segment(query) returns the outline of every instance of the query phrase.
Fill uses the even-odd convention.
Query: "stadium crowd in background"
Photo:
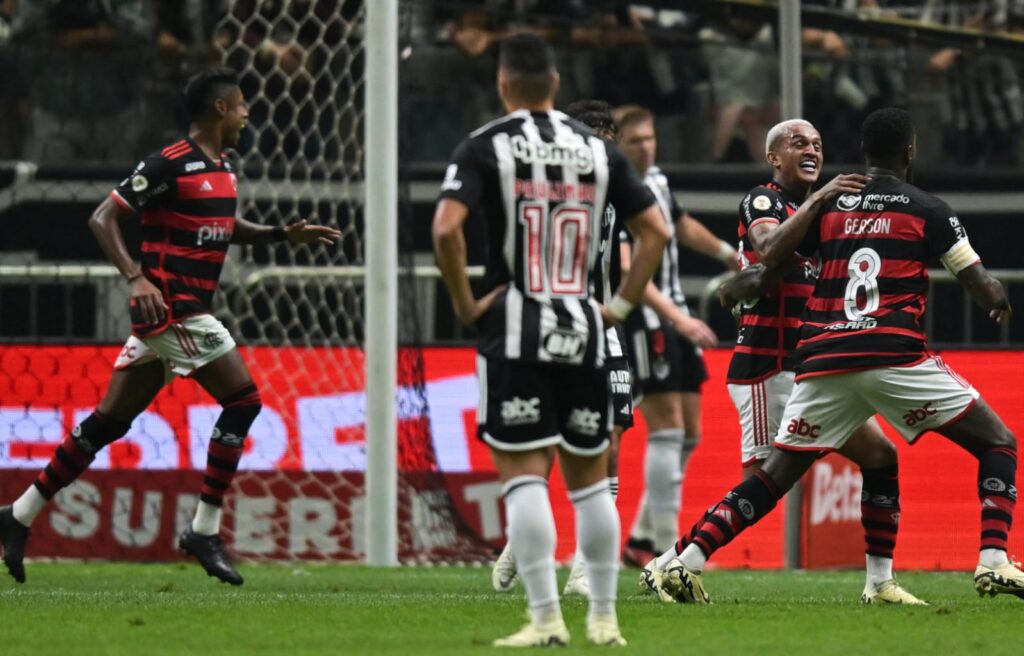
[[[220,60],[240,70],[252,62],[266,82],[261,92],[289,103],[253,104],[252,121],[260,140],[250,147],[282,166],[299,153],[313,159],[355,161],[360,139],[338,144],[327,138],[336,123],[359,128],[353,98],[360,93],[362,0],[226,0],[169,2],[165,0],[3,0],[0,4],[0,61],[11,74],[0,80],[0,106],[6,119],[0,130],[0,157],[54,165],[73,157],[76,162],[132,161],[178,129],[169,101],[184,78],[202,64]],[[564,75],[558,105],[583,97],[605,98],[612,106],[635,103],[652,108],[666,163],[757,162],[765,132],[779,119],[778,30],[770,21],[744,14],[707,11],[702,3],[689,3],[685,11],[626,1],[405,0],[401,6],[403,135],[408,158],[421,162],[442,162],[461,134],[500,111],[492,97],[459,94],[468,85],[489,85],[499,39],[513,31],[532,30],[554,46]],[[819,127],[836,163],[858,160],[857,128],[867,113],[881,106],[904,106],[930,117],[921,125],[933,131],[921,161],[968,166],[1015,165],[1020,159],[1019,129],[1024,122],[1019,61],[1005,54],[915,45],[805,26],[803,33],[805,116]],[[837,12],[871,12],[939,25],[1014,34],[1024,25],[1024,4],[1018,0],[947,1],[811,0],[802,6]],[[310,111],[333,94],[337,111]],[[333,74],[347,71],[349,84],[330,84]],[[259,89],[260,79],[241,80],[249,93]],[[126,139],[106,139],[117,125]]]

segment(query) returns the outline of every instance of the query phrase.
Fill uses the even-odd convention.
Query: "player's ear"
[[[497,76],[497,89],[499,96],[503,102],[507,105],[510,91],[509,86],[510,84],[506,70],[499,66]]]
[[[223,118],[228,112],[228,104],[226,99],[222,97],[218,97],[214,99],[213,106],[217,113],[219,118]]]
[[[765,156],[766,161],[770,164],[773,168],[779,166],[780,162],[778,154],[773,151],[768,151]]]
[[[557,95],[560,88],[560,74],[556,71],[552,73],[551,94],[551,99],[554,99]]]
[[[915,157],[916,139],[916,134],[911,143],[907,146],[905,155],[908,165],[913,161]]]

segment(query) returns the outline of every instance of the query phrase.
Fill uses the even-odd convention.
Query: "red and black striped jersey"
[[[212,300],[233,232],[237,205],[237,179],[231,164],[222,156],[219,161],[210,160],[191,139],[187,137],[146,157],[110,195],[115,201],[128,210],[141,213],[142,231],[142,270],[147,279],[160,289],[169,311],[163,324],[148,324],[131,308],[133,333],[140,337],[151,336],[163,332],[171,322],[193,315],[210,313]]]
[[[927,261],[951,253],[967,243],[966,231],[948,204],[892,175],[873,174],[860,195],[845,194],[832,201],[822,211],[800,248],[801,252],[818,251],[823,267],[802,319],[801,338],[797,348],[797,379],[866,369],[912,365],[927,357],[926,336],[920,322],[926,308],[928,284]]]
[[[793,351],[799,339],[800,316],[813,289],[817,270],[816,263],[812,260],[798,256],[798,263],[775,287],[757,300],[743,304],[737,338],[727,376],[728,383],[749,384],[762,380],[780,371],[794,369]],[[756,224],[778,224],[789,218],[800,206],[802,200],[773,181],[749,191],[740,204],[738,233],[742,267],[758,263],[758,258],[747,234]]]

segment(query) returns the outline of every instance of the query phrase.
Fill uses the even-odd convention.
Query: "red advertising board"
[[[233,489],[228,524],[237,551],[254,556],[352,558],[361,552],[361,524],[350,512],[361,508],[361,472],[365,466],[361,353],[357,350],[256,347],[243,351],[263,394],[264,410],[253,427],[238,483]],[[107,450],[83,477],[79,497],[42,515],[34,528],[32,549],[37,555],[123,557],[125,540],[145,543],[129,557],[149,560],[171,556],[171,538],[197,493],[207,438],[220,408],[190,381],[176,380],[135,424],[127,437]],[[0,471],[0,490],[0,503],[23,490],[66,432],[96,405],[109,377],[117,347],[0,346]],[[885,426],[899,449],[903,511],[897,553],[898,568],[966,569],[975,563],[980,520],[975,488],[976,461],[934,434],[912,448]],[[426,401],[436,460],[457,511],[469,526],[496,546],[502,543],[503,514],[488,450],[474,438],[477,392],[472,349],[425,349]],[[702,443],[689,463],[680,526],[686,527],[739,480],[739,429],[723,382],[729,351],[707,351],[711,380],[705,385]],[[809,566],[861,565],[863,540],[859,526],[859,474],[838,457],[818,462],[806,500],[805,554]],[[952,351],[943,358],[976,386],[1017,434],[1024,425],[1024,405],[1020,389],[1008,383],[1024,365],[1024,352]],[[782,566],[782,503],[775,512],[714,557],[720,567],[774,568]],[[621,450],[619,506],[625,534],[634,518],[642,482],[645,429],[642,420],[625,437]],[[558,557],[569,558],[573,548],[573,511],[557,473],[550,489],[559,531]],[[444,544],[444,520],[413,521],[412,543]],[[400,424],[408,429],[424,421],[422,405],[400,403]],[[431,506],[427,495],[405,492],[405,513],[422,513]],[[1024,553],[1020,530],[1011,539],[1011,552]],[[403,459],[404,469],[415,471],[416,453]]]

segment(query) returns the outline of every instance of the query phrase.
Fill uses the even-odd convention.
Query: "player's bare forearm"
[[[735,258],[735,250],[712,233],[706,226],[686,212],[684,212],[677,223],[678,237],[681,244],[690,249],[712,258],[717,259],[727,264],[730,257]]]
[[[978,305],[989,312],[991,318],[1000,323],[1008,321],[1012,312],[1009,301],[1002,283],[992,276],[982,264],[979,262],[964,269],[957,273],[957,279]]]
[[[765,235],[755,247],[760,261],[770,268],[776,268],[790,259],[814,222],[821,210],[835,197],[847,193],[859,194],[869,178],[859,174],[838,175],[821,189],[813,193],[792,216]]]
[[[88,222],[89,227],[107,258],[127,280],[139,274],[140,269],[131,256],[124,241],[120,223],[124,219],[131,216],[131,212],[120,205],[108,196],[96,209],[91,216]]]
[[[634,238],[634,242],[628,270],[624,267],[624,276],[617,294],[634,305],[641,301],[646,288],[659,265],[666,246],[670,238],[668,230],[664,223],[656,206],[652,205],[644,211],[628,220],[627,226]]]
[[[504,291],[504,287],[496,288],[479,300],[474,298],[467,271],[467,253],[463,227],[465,221],[468,217],[468,208],[460,202],[444,198],[439,204],[434,217],[432,232],[436,261],[453,302],[453,307],[461,323],[465,326],[471,326],[483,315],[498,295]]]
[[[275,238],[275,230],[273,226],[268,226],[254,223],[240,217],[236,217],[235,224],[231,239],[231,243],[240,244],[268,244],[274,241],[280,241],[279,237]]]
[[[767,283],[768,269],[763,264],[758,263],[747,267],[721,285],[718,290],[718,294],[723,306],[730,307],[739,301],[750,301],[762,296],[771,286]]]

